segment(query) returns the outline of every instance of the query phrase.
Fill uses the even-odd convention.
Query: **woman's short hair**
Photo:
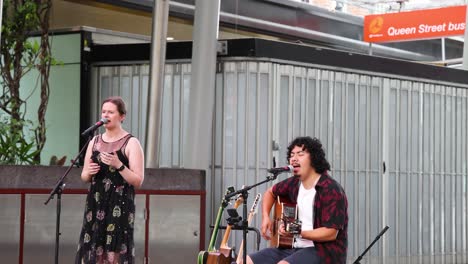
[[[113,97],[109,97],[103,101],[101,106],[104,104],[109,102],[112,103],[117,106],[117,109],[121,116],[122,115],[126,115],[126,113],[127,113],[125,104],[122,98],[118,96],[111,96]]]

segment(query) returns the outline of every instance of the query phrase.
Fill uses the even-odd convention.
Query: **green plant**
[[[12,133],[12,126],[17,126],[28,127],[32,125],[32,123],[27,121],[19,121],[24,123],[22,124],[14,124],[18,121],[13,121],[13,123],[5,122],[7,121],[4,115],[0,119],[1,120],[0,127],[0,165],[10,164],[14,165],[29,164],[35,164],[39,163],[33,158],[36,156],[38,150],[35,147],[34,138],[28,138],[24,133],[20,132]]]
[[[5,121],[7,125],[3,127],[2,143],[5,149],[13,149],[21,152],[11,152],[7,155],[23,155],[19,159],[26,163],[40,163],[40,154],[46,142],[46,128],[45,117],[50,93],[49,80],[50,66],[57,63],[51,56],[49,33],[49,21],[51,5],[51,0],[5,0],[3,7],[3,22],[1,30],[0,55],[0,66],[2,91],[0,95],[0,108],[8,117]],[[20,95],[20,80],[34,68],[39,72],[40,104],[37,111],[37,125],[25,119],[25,115],[27,107],[27,96]],[[25,130],[33,133],[34,137],[31,142],[24,139]],[[41,41],[31,41],[32,32],[39,32]],[[6,158],[6,162],[12,161],[17,159],[11,158]],[[28,151],[28,156],[23,152]],[[29,154],[33,155],[32,161]]]

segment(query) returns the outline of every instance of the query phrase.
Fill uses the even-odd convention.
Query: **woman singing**
[[[89,192],[87,196],[84,214],[83,226],[81,231],[75,264],[87,263],[126,263],[130,264],[134,263],[134,242],[133,238],[135,214],[135,188],[141,187],[144,177],[144,157],[141,145],[138,140],[122,128],[122,124],[126,116],[126,109],[123,100],[119,97],[110,97],[103,101],[101,116],[107,120],[104,133],[96,136],[91,140],[86,152],[81,177],[83,181],[90,182]]]

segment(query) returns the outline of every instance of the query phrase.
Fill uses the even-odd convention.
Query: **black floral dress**
[[[134,187],[126,182],[122,176],[112,167],[100,162],[99,152],[113,152],[129,168],[128,159],[125,154],[125,148],[129,140],[132,136],[129,134],[119,140],[112,142],[105,142],[100,135],[95,138],[92,156],[93,161],[100,164],[100,170],[92,179],[87,196],[82,229],[80,235],[75,264],[89,263],[91,264],[118,259],[118,263],[125,264],[134,264],[134,242],[133,237],[134,229],[135,207],[134,199],[135,195]]]

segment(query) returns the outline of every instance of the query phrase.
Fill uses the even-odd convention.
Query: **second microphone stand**
[[[276,179],[279,173],[274,173],[270,176],[267,176],[266,179],[250,186],[247,186],[241,189],[234,192],[230,193],[225,196],[225,200],[229,200],[233,197],[239,194],[242,196],[243,200],[243,218],[241,226],[242,227],[243,237],[243,263],[247,263],[246,259],[247,255],[247,234],[248,232],[247,207],[248,191],[253,188],[259,185],[272,181]]]

